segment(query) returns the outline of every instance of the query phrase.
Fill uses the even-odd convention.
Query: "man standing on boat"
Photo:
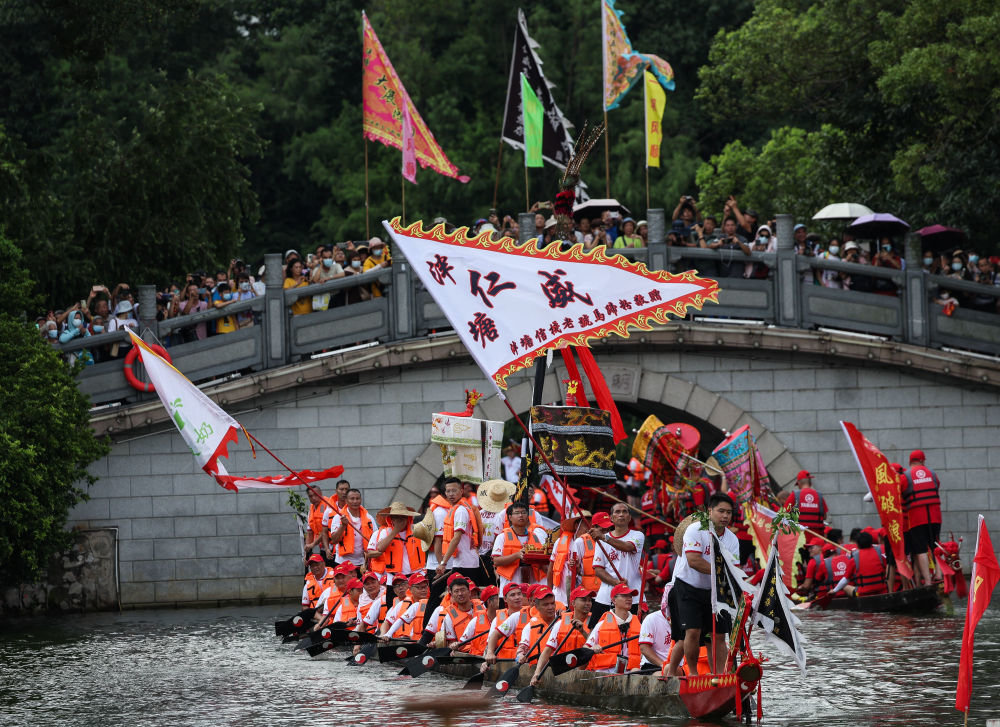
[[[510,583],[527,583],[534,584],[541,583],[545,577],[545,567],[538,565],[532,565],[523,562],[525,544],[543,545],[546,541],[548,535],[544,529],[530,526],[528,508],[523,502],[510,504],[506,511],[509,524],[496,538],[492,552],[492,557],[496,572],[500,579],[500,589],[506,593],[506,586]]]
[[[374,519],[362,505],[362,495],[359,489],[351,488],[347,494],[347,504],[339,513],[332,516],[329,522],[329,542],[337,545],[337,564],[349,563],[356,569],[364,565],[366,549],[373,533],[378,529]]]
[[[703,530],[699,522],[694,521],[683,532],[683,555],[675,566],[674,581],[669,596],[670,615],[675,640],[683,642],[683,649],[674,648],[666,676],[675,676],[682,656],[689,669],[689,675],[697,674],[698,655],[703,636],[713,633],[713,618],[715,622],[713,650],[717,672],[728,656],[727,637],[731,627],[730,620],[723,616],[716,618],[713,613],[711,599],[711,562],[713,550],[711,532]],[[740,542],[727,527],[733,518],[734,502],[727,494],[716,493],[710,496],[708,514],[710,523],[721,545],[724,556],[734,563],[738,562]]]
[[[931,585],[928,552],[940,539],[942,517],[939,491],[940,483],[936,474],[924,464],[925,456],[921,450],[914,450],[910,455],[910,466],[905,475],[906,479],[902,496],[907,526],[907,535],[919,578],[918,585]]]
[[[385,520],[379,523],[382,527],[372,535],[367,545],[367,556],[370,570],[378,574],[387,573],[387,579],[390,586],[400,575],[405,579],[414,572],[422,572],[427,560],[420,541],[413,533],[413,522],[420,514],[407,508],[402,502],[393,502],[390,506],[376,516],[377,523],[380,515]],[[392,592],[387,605],[391,605],[395,594]]]
[[[447,585],[444,579],[448,572],[461,575],[473,583],[485,585],[484,573],[479,564],[478,546],[482,535],[478,508],[474,508],[464,497],[464,486],[459,478],[449,478],[445,484],[445,497],[449,505],[440,530],[440,545],[435,538],[435,549],[440,548],[440,556],[432,574],[431,591],[428,604],[429,608],[436,608]]]
[[[627,585],[629,590],[639,591],[642,587],[642,576],[640,568],[645,537],[642,532],[631,528],[633,520],[628,505],[617,502],[611,510],[610,522],[613,528],[595,542],[596,546],[593,561],[594,570],[601,583],[591,616],[591,626],[596,625],[601,616],[612,608],[612,591],[615,586],[621,584]],[[603,529],[608,523],[607,515],[599,519],[595,514],[593,524]],[[631,605],[633,613],[637,613],[638,604],[635,600]]]
[[[793,506],[799,509],[799,524],[811,530],[818,535],[822,535],[825,531],[825,525],[824,521],[828,513],[827,505],[821,493],[813,487],[811,474],[806,470],[801,470],[797,475],[795,485],[797,489],[786,498],[785,507]]]

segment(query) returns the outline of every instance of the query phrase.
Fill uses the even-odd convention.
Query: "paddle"
[[[434,666],[440,657],[448,656],[454,650],[450,647],[441,647],[426,651],[420,655],[407,660],[400,675],[408,674],[415,678],[424,673]],[[476,634],[472,637],[456,645],[456,649],[467,644],[476,639],[489,632],[488,628],[487,630]]]
[[[464,690],[480,690],[485,680],[485,671],[481,671],[466,681],[462,688]],[[498,643],[496,648],[499,649],[510,637],[514,632],[513,630],[511,633],[504,636]]]
[[[382,663],[402,660],[422,653],[427,650],[427,646],[416,641],[413,641],[401,644],[390,644],[377,647],[378,660]]]
[[[330,639],[334,629],[346,629],[346,622],[334,622],[315,631],[311,631],[299,641],[294,650],[301,650],[306,649],[314,645]]]
[[[288,636],[297,632],[304,626],[306,622],[312,618],[317,608],[310,608],[302,611],[290,618],[282,621],[275,621],[275,636]]]
[[[493,691],[493,696],[503,696],[516,681],[521,665],[530,661],[531,655],[541,644],[544,638],[554,625],[560,621],[558,613],[552,621],[542,632],[525,656],[524,661],[520,662],[515,661],[514,665],[503,673],[494,686]]]
[[[517,694],[517,701],[524,703],[530,703],[534,696],[534,685],[529,684]],[[557,646],[555,655],[559,653],[566,642],[574,630],[578,628],[575,624],[572,624],[566,635]],[[543,668],[539,675],[539,681],[552,662],[551,657]]]
[[[550,659],[551,669],[554,675],[560,675],[576,668],[585,667],[590,661],[596,652],[590,648],[583,647],[567,652],[559,659]],[[608,645],[603,650],[620,645],[638,638],[638,635],[636,635]]]
[[[352,630],[341,629],[337,629],[332,631],[329,638],[313,644],[305,649],[312,658],[316,656],[339,645],[347,643],[353,644],[368,643],[374,643],[378,640],[374,635],[367,632],[360,632]]]
[[[345,659],[345,662],[354,665],[364,665],[375,653],[377,641],[372,641],[363,645],[358,654],[352,654]]]

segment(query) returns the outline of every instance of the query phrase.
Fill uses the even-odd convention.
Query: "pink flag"
[[[404,104],[403,111],[402,136],[402,176],[411,183],[416,184],[416,170],[417,168],[415,146],[413,135],[412,120],[408,106]]]

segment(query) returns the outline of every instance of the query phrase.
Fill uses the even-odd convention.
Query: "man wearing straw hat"
[[[481,518],[483,526],[480,545],[478,549],[481,564],[485,570],[490,582],[495,582],[496,577],[491,554],[496,537],[503,529],[504,513],[516,489],[516,484],[500,479],[485,481],[478,486],[477,497]]]
[[[414,536],[413,522],[420,514],[408,508],[401,502],[393,502],[389,507],[377,512],[376,519],[379,528],[370,538],[367,547],[368,566],[374,573],[387,573],[387,583],[391,586],[394,578],[401,576],[407,577],[413,573],[424,570],[426,559],[425,549],[420,539]],[[388,600],[387,605],[391,605],[395,593],[390,589],[387,594]]]

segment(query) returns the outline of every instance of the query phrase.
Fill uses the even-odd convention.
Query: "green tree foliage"
[[[0,260],[4,281],[0,290],[0,370],[5,372],[4,386],[0,387],[0,583],[15,584],[35,581],[47,565],[49,558],[67,545],[70,538],[64,527],[70,507],[87,497],[80,483],[92,484],[96,480],[86,468],[109,451],[108,443],[95,439],[89,423],[89,401],[79,390],[64,361],[39,336],[34,325],[14,317],[23,306],[24,288],[32,283],[20,264],[20,255],[12,243],[0,235]]]
[[[849,151],[811,169],[822,157],[809,149],[790,166],[769,167],[763,163],[775,142],[745,131],[738,136],[753,150],[744,161],[756,170],[744,187],[729,188],[740,195],[768,185],[762,175],[817,179],[822,202],[861,201],[880,211],[893,211],[917,227],[935,222],[960,226],[985,243],[1000,221],[1000,165],[997,157],[1000,110],[1000,68],[989,42],[1000,28],[1000,6],[971,0],[945,4],[924,0],[857,0],[804,3],[794,0],[762,0],[755,4],[752,17],[738,28],[717,34],[707,65],[701,69],[697,98],[720,123],[736,117],[756,118],[774,129],[786,127],[824,136],[843,135],[837,147]],[[699,171],[699,182],[715,189],[723,184],[708,165]],[[815,205],[793,207],[802,216],[815,210]],[[772,212],[786,209],[760,203]],[[807,188],[805,196],[816,201]]]

